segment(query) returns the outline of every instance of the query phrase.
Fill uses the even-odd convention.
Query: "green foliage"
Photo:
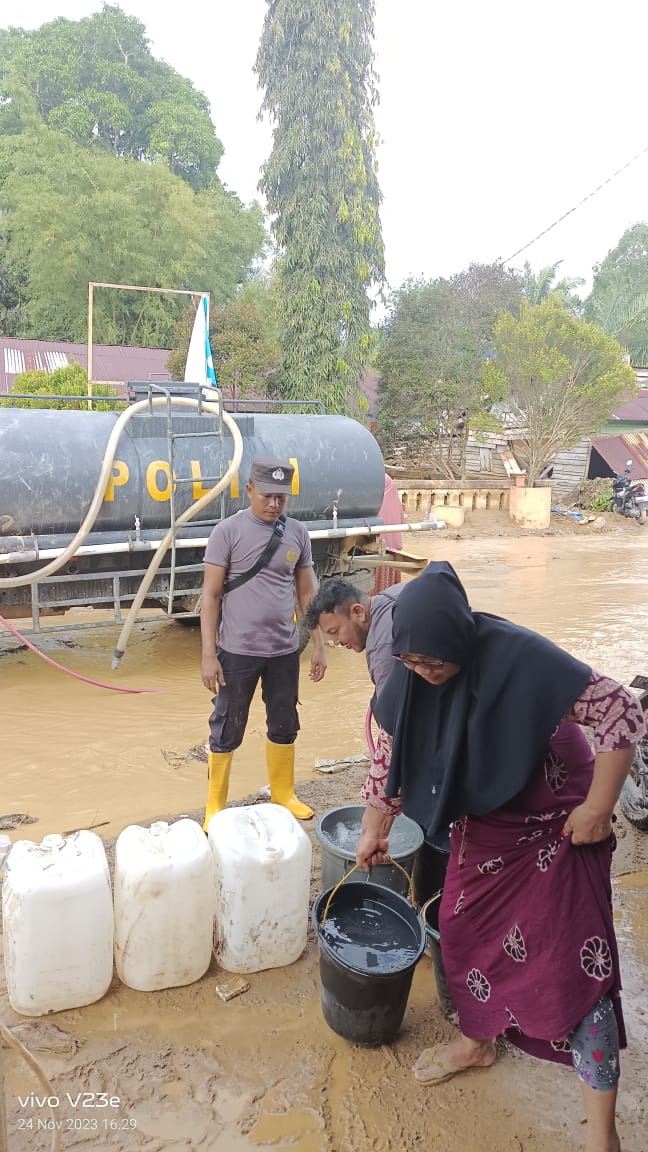
[[[591,324],[574,317],[552,295],[536,306],[522,302],[519,320],[504,312],[494,327],[493,338],[497,358],[484,366],[484,384],[487,389],[498,388],[506,395],[510,412],[523,429],[525,445],[528,483],[532,485],[538,480],[557,452],[574,446],[585,436],[593,434],[603,425],[617,406],[637,389],[634,374],[626,364],[619,344]]]
[[[374,0],[269,0],[256,68],[264,92],[263,107],[274,126],[273,150],[261,177],[280,254],[278,265],[279,326],[284,354],[282,393],[285,399],[320,398],[329,411],[344,411],[356,390],[363,367],[371,356],[370,302],[367,289],[384,282],[384,257],[379,215],[380,195],[375,166],[376,135],[372,111],[377,100],[372,48]]]
[[[198,194],[164,165],[143,164],[79,146],[64,135],[40,124],[13,137],[0,137],[0,246],[15,297],[15,283],[22,282],[23,319],[17,334],[52,339],[84,341],[87,329],[88,281],[189,288],[210,292],[213,303],[223,303],[233,297],[263,245],[264,233],[259,206],[246,209],[217,182]],[[95,290],[94,342],[169,347],[179,312],[178,298],[153,294]]]
[[[534,273],[528,260],[523,267],[524,295],[529,304],[536,305],[540,303],[550,295],[554,294],[563,306],[578,315],[582,313],[582,303],[575,291],[586,282],[581,278],[571,278],[563,277],[560,281],[556,279],[558,269],[562,261],[543,267],[538,273]]]
[[[648,364],[648,224],[639,223],[626,231],[617,245],[595,270],[593,285],[585,306],[585,317],[609,335],[616,337],[629,354],[632,365],[641,366]]]
[[[612,495],[611,485],[608,493],[599,493],[594,497],[593,497],[588,506],[592,512],[601,512],[608,511],[610,507],[610,503]]]
[[[88,382],[87,373],[78,363],[73,362],[66,367],[58,369],[50,374],[41,370],[27,371],[17,375],[13,388],[9,391],[8,396],[24,393],[36,394],[33,399],[15,399],[11,407],[47,409],[74,409],[87,408]],[[117,397],[118,393],[108,385],[93,382],[92,391],[93,397]],[[115,410],[115,405],[93,399],[92,410]],[[70,402],[60,399],[49,399],[45,397],[61,396],[82,397],[78,402]]]
[[[611,478],[596,477],[596,478],[582,481],[576,491],[573,502],[576,507],[597,513],[609,511],[611,500],[613,496],[612,482]]]
[[[19,334],[25,322],[25,309],[22,296],[25,280],[25,273],[17,266],[11,271],[0,255],[0,333],[6,336],[15,337]]]
[[[81,146],[104,150],[117,157],[164,162],[196,190],[210,186],[222,154],[222,146],[215,134],[206,97],[169,66],[151,56],[143,24],[117,6],[104,4],[102,11],[75,23],[60,17],[30,32],[14,28],[0,33],[0,133],[19,133],[28,114],[26,90],[30,93],[40,119]]]
[[[245,209],[235,195],[226,191],[215,174],[223,149],[215,134],[207,99],[169,66],[151,55],[143,23],[106,3],[100,12],[76,22],[58,18],[33,31],[0,30],[0,330],[11,335],[77,341],[86,336],[88,281],[208,291],[215,306],[234,298],[266,242],[260,206]],[[169,347],[181,307],[176,297],[98,290],[95,294],[94,341]]]
[[[379,439],[387,451],[399,440],[423,437],[432,441],[431,454],[438,474],[454,477],[461,473],[468,428],[476,427],[483,431],[497,425],[488,410],[502,395],[498,380],[485,390],[482,375],[482,362],[492,354],[491,334],[494,322],[502,309],[518,310],[522,284],[519,276],[499,265],[473,265],[448,280],[408,281],[393,295],[391,313],[384,328],[377,365],[380,373],[379,398]]]
[[[280,360],[280,348],[272,333],[272,329],[255,299],[244,292],[235,300],[212,310],[210,316],[210,339],[218,384],[225,396],[234,399],[265,395],[277,371]],[[169,357],[167,366],[174,379],[183,380],[189,343],[193,327],[195,312],[193,308],[188,308],[177,326],[174,348]]]

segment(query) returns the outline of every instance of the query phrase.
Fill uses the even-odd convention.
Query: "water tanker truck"
[[[199,390],[168,384],[128,390],[133,402],[124,412],[0,407],[0,613],[6,618],[31,618],[31,632],[50,631],[41,620],[75,606],[110,609],[109,622],[118,621],[140,593],[153,553],[158,567],[138,607],[161,607],[171,616],[186,618],[199,612],[204,551],[212,526],[247,505],[245,486],[254,456],[289,458],[296,469],[288,513],[304,523],[311,537],[315,569],[319,578],[343,573],[368,590],[372,586],[384,525],[378,515],[384,492],[384,464],[378,444],[363,424],[344,416],[261,411],[226,413],[218,393],[205,405]]]

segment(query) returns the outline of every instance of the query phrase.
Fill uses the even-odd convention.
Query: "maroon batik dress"
[[[620,999],[621,982],[612,913],[610,870],[615,837],[593,845],[576,846],[561,833],[568,814],[585,799],[591,783],[594,755],[580,725],[592,728],[595,752],[617,750],[637,741],[645,729],[639,701],[617,682],[593,673],[589,684],[556,729],[544,757],[526,787],[507,804],[485,817],[464,817],[452,826],[449,861],[440,909],[439,925],[445,973],[463,1033],[473,1039],[490,1039],[502,1034],[531,1054],[558,1062],[571,1063],[569,1034],[605,994],[611,998],[618,1019],[621,1047],[626,1046]],[[391,744],[389,736],[381,730],[363,798],[383,811],[398,812],[400,804],[384,796]]]

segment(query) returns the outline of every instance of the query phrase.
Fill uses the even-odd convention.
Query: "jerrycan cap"
[[[150,826],[150,833],[155,836],[161,836],[168,832],[169,828],[168,822],[164,821],[155,821]]]
[[[43,837],[41,844],[41,848],[51,851],[60,850],[64,847],[66,842],[63,836],[59,834],[50,834]]]

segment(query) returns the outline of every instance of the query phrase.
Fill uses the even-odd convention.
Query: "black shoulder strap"
[[[225,581],[223,593],[226,594],[240,587],[257,574],[271,559],[278,547],[284,534],[286,523],[286,515],[281,515],[276,522],[273,532],[264,550],[251,568],[230,580]]]

